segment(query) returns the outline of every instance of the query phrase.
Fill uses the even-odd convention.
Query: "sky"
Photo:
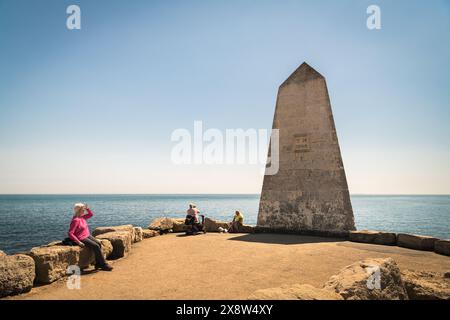
[[[261,166],[250,164],[175,164],[170,156],[176,142],[170,140],[175,129],[184,128],[193,131],[194,121],[202,121],[204,128],[230,129],[237,128],[271,129],[278,87],[304,60],[326,77],[338,136],[350,192],[354,194],[450,194],[450,2],[443,0],[421,1],[331,0],[327,1],[245,0],[217,1],[130,1],[0,0],[0,194],[121,193],[260,193],[262,185]],[[81,8],[81,30],[68,30],[66,8],[74,3]],[[368,5],[379,5],[381,12],[381,30],[369,30],[366,25]]]

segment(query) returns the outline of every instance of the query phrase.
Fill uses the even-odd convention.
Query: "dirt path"
[[[430,252],[418,251],[396,247],[362,244],[323,238],[291,235],[262,234],[244,235],[217,234],[210,233],[193,237],[185,237],[174,234],[148,239],[134,245],[129,257],[114,262],[114,272],[98,272],[81,276],[81,290],[68,290],[64,281],[33,289],[30,293],[12,298],[13,299],[246,299],[254,290],[279,286],[285,284],[306,283],[320,287],[332,275],[338,272],[341,268],[358,260],[370,257],[393,257],[401,268],[442,272],[450,270],[450,258]]]

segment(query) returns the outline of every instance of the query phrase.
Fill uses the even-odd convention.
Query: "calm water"
[[[188,203],[195,202],[202,212],[208,216],[223,220],[230,220],[235,210],[239,209],[244,213],[246,224],[256,224],[259,199],[259,195],[20,195],[0,195],[0,249],[8,253],[28,250],[32,247],[65,238],[72,214],[72,207],[75,202],[87,202],[96,214],[90,221],[91,230],[99,226],[129,224],[146,227],[153,218],[162,216],[183,217]],[[442,238],[450,238],[450,196],[370,196],[354,195],[351,199],[358,229],[374,229],[430,235]]]

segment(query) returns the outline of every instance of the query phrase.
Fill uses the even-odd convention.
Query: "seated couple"
[[[190,203],[187,212],[185,223],[188,226],[190,226],[190,229],[185,233],[191,235],[196,234],[200,232],[206,233],[206,230],[204,224],[204,215],[200,215],[200,212],[194,204]],[[202,217],[201,222],[199,218],[199,217]]]

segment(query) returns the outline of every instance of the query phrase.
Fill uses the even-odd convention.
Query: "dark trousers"
[[[86,245],[84,246],[91,248],[94,252],[95,257],[96,261],[96,266],[104,266],[106,263],[105,259],[103,255],[101,247],[101,243],[91,235],[90,236],[80,241]]]

